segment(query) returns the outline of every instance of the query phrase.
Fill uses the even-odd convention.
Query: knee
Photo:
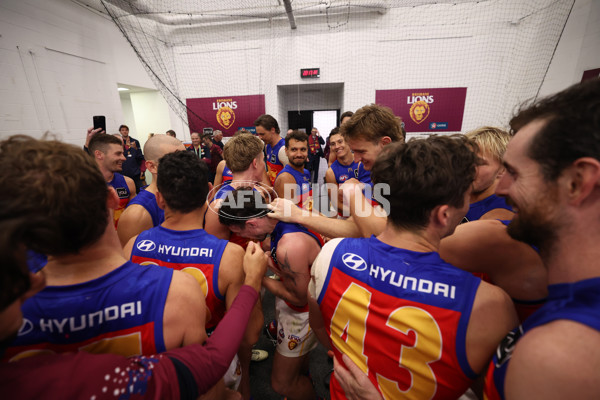
[[[272,374],[271,379],[271,385],[274,391],[280,395],[285,396],[291,395],[288,393],[291,386],[291,381],[284,376],[280,374]]]

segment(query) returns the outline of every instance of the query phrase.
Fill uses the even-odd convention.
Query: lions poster
[[[203,128],[211,128],[214,130],[221,130],[225,136],[232,136],[241,127],[253,126],[253,123],[257,117],[265,113],[265,99],[264,95],[248,95],[244,96],[228,96],[204,98],[190,98],[186,99],[186,104],[188,108],[188,121],[190,133],[195,132],[202,133]]]
[[[430,133],[457,132],[461,131],[467,88],[406,89],[396,90],[376,90],[376,103],[391,108],[395,115],[402,117],[407,132],[426,132]]]

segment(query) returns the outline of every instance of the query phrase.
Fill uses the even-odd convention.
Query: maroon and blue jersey
[[[279,152],[282,147],[285,147],[285,139],[281,138],[278,143],[274,146],[267,144],[265,149],[266,153],[267,173],[271,183],[271,185],[274,185],[277,175],[281,172],[284,167],[282,162],[279,159]]]
[[[350,165],[343,165],[337,160],[332,163],[331,168],[334,174],[336,182],[339,184],[341,184],[349,179],[354,178],[362,182],[367,184],[371,184],[371,179],[370,172],[365,170],[362,163],[353,161]]]
[[[335,356],[341,362],[342,353],[348,355],[362,370],[387,399],[439,399],[458,398],[470,385],[476,376],[467,361],[466,346],[466,333],[480,279],[445,262],[436,252],[421,253],[393,247],[372,237],[357,239],[342,239],[333,252],[329,266],[314,264],[313,274],[323,287],[315,291]],[[346,398],[336,378],[332,375],[330,388],[332,400]]]
[[[147,190],[141,190],[127,206],[128,207],[132,205],[140,205],[148,212],[151,217],[153,226],[157,226],[164,222],[164,210],[159,207],[156,201],[156,196],[151,192]]]
[[[549,285],[548,289],[549,295],[546,303],[517,328],[508,334],[498,347],[489,366],[486,376],[484,398],[488,400],[505,400],[504,385],[507,371],[514,348],[519,339],[529,331],[539,326],[558,320],[568,320],[578,322],[600,332],[600,278],[593,278],[572,283],[568,283]]]
[[[42,354],[84,351],[91,353],[109,353],[127,356],[155,354],[166,350],[163,335],[163,314],[173,272],[156,266],[142,266],[127,262],[121,266],[105,275],[90,281],[68,286],[49,286],[26,301],[22,306],[24,321],[16,339],[4,354],[4,360],[14,361],[25,357]]]
[[[296,193],[296,197],[298,201],[297,204],[299,207],[312,212],[312,206],[313,202],[312,195],[312,189],[310,172],[304,168],[302,173],[296,170],[290,165],[286,165],[279,174],[286,173],[292,175],[297,185]]]
[[[225,165],[225,166],[222,173],[222,182],[224,183],[232,180],[233,179],[233,175],[231,170]]]
[[[463,222],[473,221],[478,220],[484,215],[490,211],[496,209],[505,209],[511,211],[513,211],[512,207],[506,203],[505,198],[493,194],[488,197],[484,199],[474,203],[470,204],[469,210],[463,220]]]
[[[131,194],[129,188],[125,179],[123,175],[118,173],[114,173],[113,178],[108,184],[114,188],[117,194],[119,199],[119,203],[118,207],[114,211],[114,218],[115,228],[118,224],[118,221],[121,215],[129,203],[129,199]]]
[[[182,271],[190,274],[199,282],[206,300],[208,310],[206,327],[207,331],[213,329],[226,313],[225,296],[219,290],[218,281],[219,269],[222,256],[228,241],[217,238],[201,229],[185,231],[175,231],[159,226],[153,228],[140,233],[136,239],[132,249],[131,260],[136,263],[143,265],[153,264]]]

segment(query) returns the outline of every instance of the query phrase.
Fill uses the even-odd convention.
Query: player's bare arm
[[[140,233],[153,227],[152,218],[146,209],[142,206],[137,204],[133,204],[128,206],[121,215],[119,219],[119,223],[117,229],[118,236],[122,246],[125,246],[132,237],[136,236]]]
[[[202,343],[206,340],[205,321],[206,305],[201,287],[197,281],[190,275],[180,271],[173,271],[173,275],[165,305],[163,321],[165,348],[170,349],[196,343]]]
[[[284,222],[298,223],[326,237],[332,238],[341,237],[360,237],[360,232],[352,219],[339,219],[329,218],[319,214],[306,212],[297,207],[289,200],[280,198],[275,200],[268,206],[271,211],[267,216]]]

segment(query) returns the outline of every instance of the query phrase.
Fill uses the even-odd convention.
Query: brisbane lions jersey
[[[225,166],[222,173],[222,182],[224,183],[232,180],[233,179],[233,175],[231,170],[226,166]]]
[[[217,238],[200,229],[187,231],[175,231],[158,226],[139,234],[132,248],[131,261],[143,265],[152,264],[183,271],[193,276],[199,283],[205,296],[207,308],[207,321],[206,326],[207,332],[211,332],[224,315],[226,308],[224,295],[219,290],[218,281],[219,269],[222,256],[228,241]]]
[[[515,345],[522,336],[534,328],[558,320],[569,320],[581,323],[595,330],[600,331],[600,285],[600,278],[593,278],[573,283],[555,284],[548,287],[549,294],[546,303],[526,320],[517,328],[508,334],[498,347],[488,368],[485,383],[484,398],[488,400],[505,400],[504,386],[506,374]]]
[[[468,363],[465,346],[467,328],[480,279],[445,262],[434,252],[420,253],[392,247],[373,237],[357,239],[336,239],[327,243],[313,265],[311,273],[314,279],[309,289],[319,305],[335,356],[341,361],[342,352],[349,356],[365,373],[386,399],[442,399],[457,398],[469,387],[476,375]],[[344,393],[333,375],[330,387],[332,400],[345,398]]]
[[[310,172],[306,169],[301,173],[289,165],[286,165],[280,173],[288,173],[293,176],[297,184],[296,195],[299,200],[298,205],[299,207],[312,212],[312,205],[313,201],[312,196],[312,188],[310,178]]]
[[[141,190],[139,194],[134,197],[134,199],[129,202],[128,206],[135,205],[139,205],[143,207],[148,212],[151,217],[153,226],[157,226],[164,222],[164,210],[159,207],[156,201],[156,196],[152,192],[145,190]]]
[[[279,159],[279,152],[282,147],[285,147],[285,139],[282,138],[274,147],[267,143],[266,148],[267,173],[271,183],[273,186],[277,176],[281,171],[284,167],[282,163]]]
[[[115,228],[118,224],[118,221],[121,215],[129,203],[130,191],[126,181],[123,175],[118,173],[114,173],[113,179],[107,184],[114,188],[119,198],[119,203],[118,207],[114,211],[114,218]]]
[[[109,353],[126,356],[143,355],[150,355],[165,351],[163,335],[163,314],[173,272],[167,269],[154,266],[142,266],[127,262],[118,268],[99,278],[78,284],[63,286],[49,286],[26,301],[22,306],[24,321],[16,339],[4,354],[4,360],[14,361],[26,357],[38,354],[60,353],[82,351],[99,354]]]

